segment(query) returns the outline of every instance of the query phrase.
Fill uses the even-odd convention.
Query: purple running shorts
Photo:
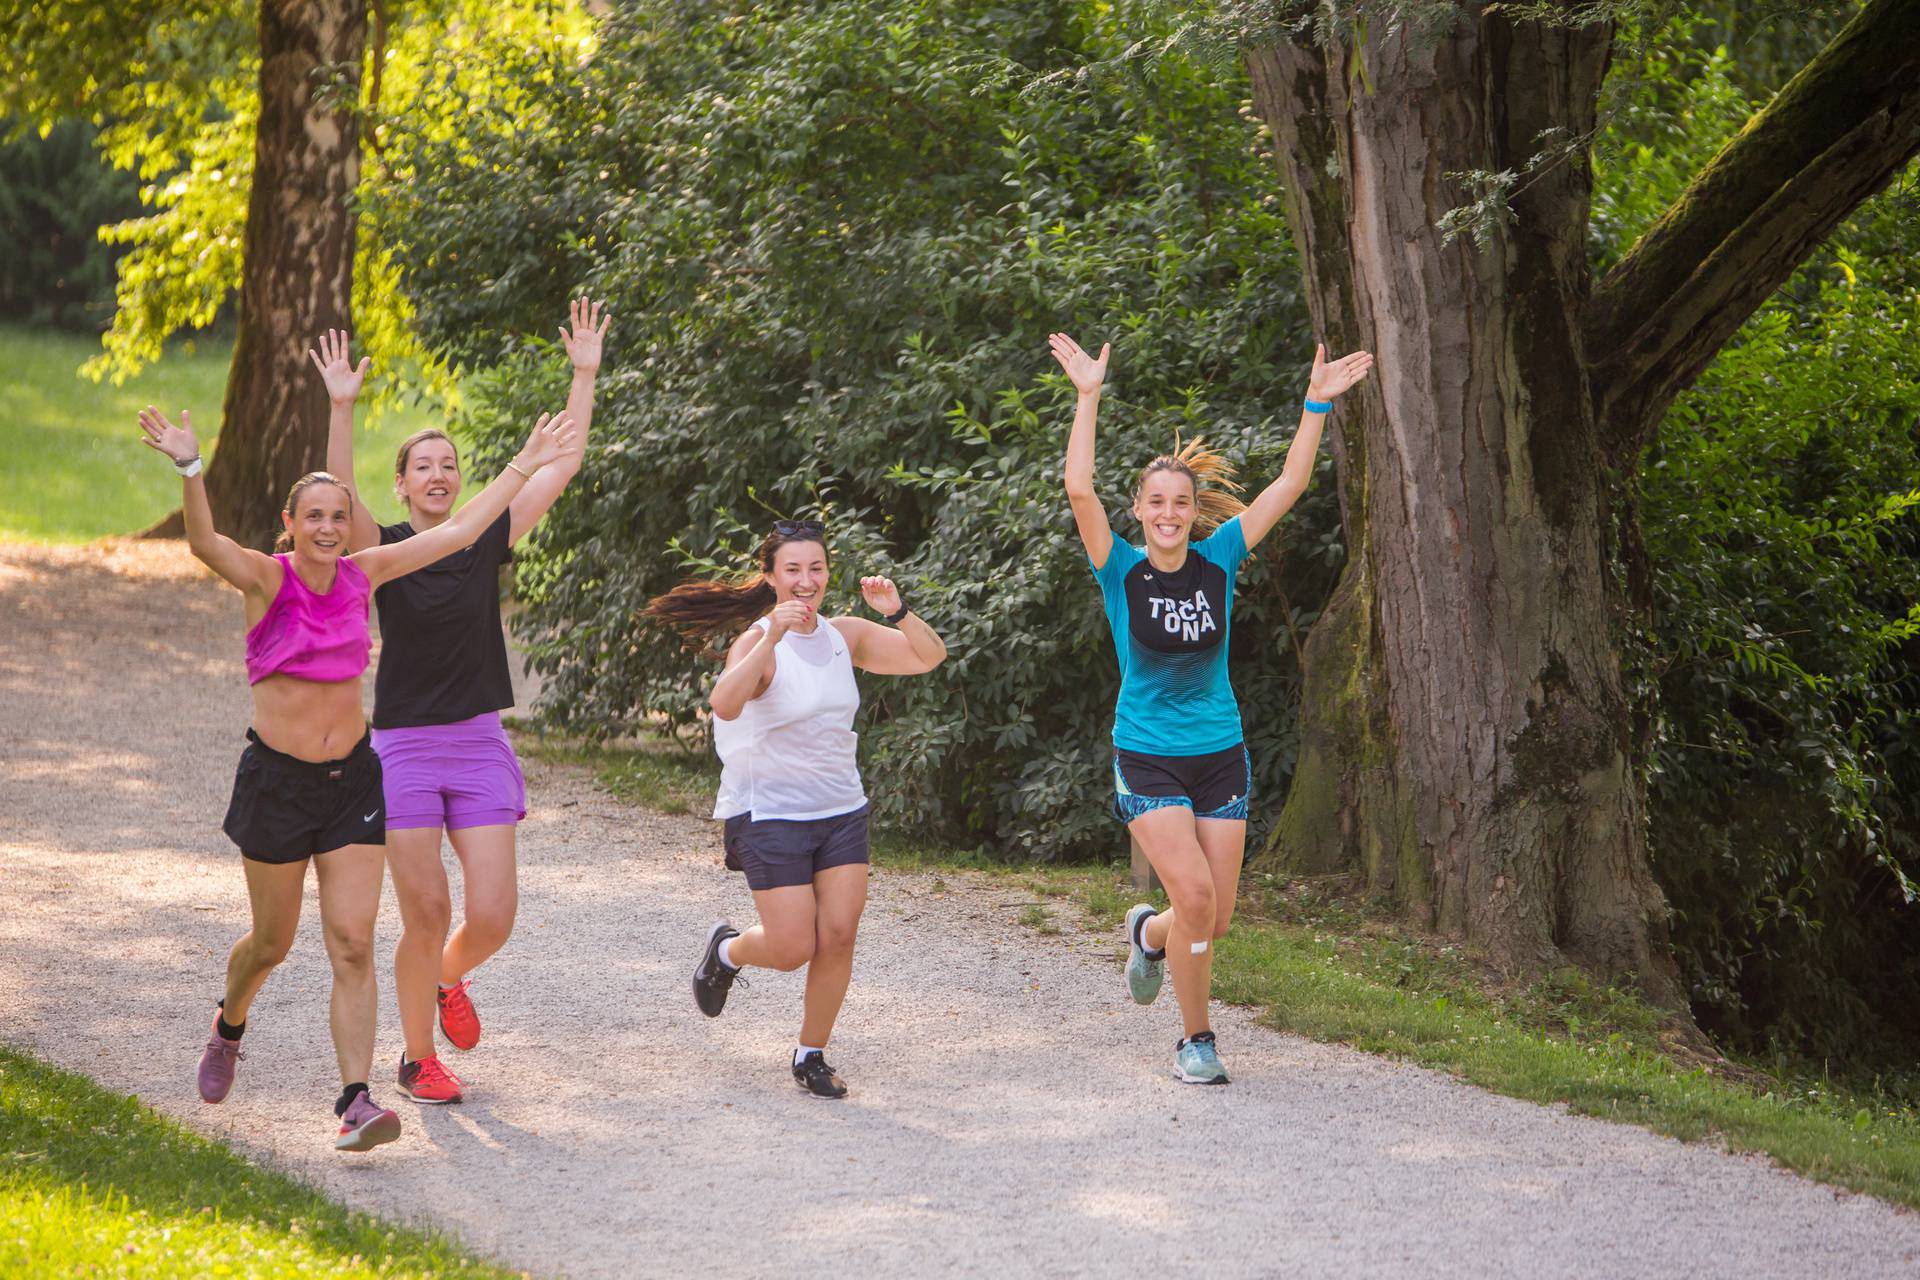
[[[524,774],[496,711],[453,723],[372,730],[373,745],[382,765],[388,829],[443,827],[450,831],[479,826],[515,824],[526,816]]]

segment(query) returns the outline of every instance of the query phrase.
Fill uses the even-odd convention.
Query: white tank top
[[[814,820],[855,811],[867,803],[856,761],[857,734],[851,729],[860,703],[847,641],[832,623],[821,618],[810,635],[788,630],[775,645],[775,671],[767,690],[749,702],[734,720],[713,719],[714,741],[723,769],[713,817],[720,820],[747,813],[754,820]],[[769,623],[764,617],[753,625],[764,631]]]

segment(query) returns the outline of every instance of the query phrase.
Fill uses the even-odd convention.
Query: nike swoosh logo
[[[378,815],[380,811],[377,809],[363,816],[362,822],[371,821],[374,817]]]

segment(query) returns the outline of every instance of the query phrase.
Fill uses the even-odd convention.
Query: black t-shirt
[[[375,684],[374,727],[384,729],[452,723],[513,706],[514,700],[499,607],[498,573],[509,552],[511,515],[504,512],[471,546],[377,588],[374,593],[383,643]],[[382,546],[414,536],[410,522],[380,528]]]

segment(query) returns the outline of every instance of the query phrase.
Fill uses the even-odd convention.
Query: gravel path
[[[466,1106],[415,1110],[390,1087],[398,1024],[384,1003],[376,1094],[402,1110],[405,1138],[366,1159],[331,1151],[333,1063],[325,1032],[326,967],[311,906],[293,955],[258,999],[238,1087],[220,1108],[199,1104],[191,1080],[227,949],[246,921],[239,857],[217,831],[247,715],[238,597],[202,576],[178,544],[112,544],[102,549],[0,547],[0,1037],[92,1076],[370,1211],[443,1225],[476,1247],[538,1274],[601,1276],[717,1271],[742,1275],[1155,1274],[1168,1265],[1200,1267],[1208,1276],[1911,1276],[1920,1271],[1920,1217],[1800,1180],[1765,1163],[1487,1094],[1445,1076],[1273,1033],[1229,1009],[1218,1024],[1234,1085],[1193,1090],[1169,1078],[1175,1009],[1128,1004],[1109,937],[1040,937],[1012,924],[1018,889],[889,873],[877,878],[834,1060],[855,1092],[841,1105],[811,1101],[788,1082],[785,1062],[798,1016],[800,976],[757,973],[714,1023],[692,1009],[686,978],[707,923],[752,918],[745,886],[720,870],[717,831],[697,818],[641,817],[596,790],[581,770],[529,766],[534,812],[522,830],[523,906],[518,935],[474,984],[487,1039],[454,1063],[471,1089]],[[388,962],[399,925],[389,897],[379,934]]]

